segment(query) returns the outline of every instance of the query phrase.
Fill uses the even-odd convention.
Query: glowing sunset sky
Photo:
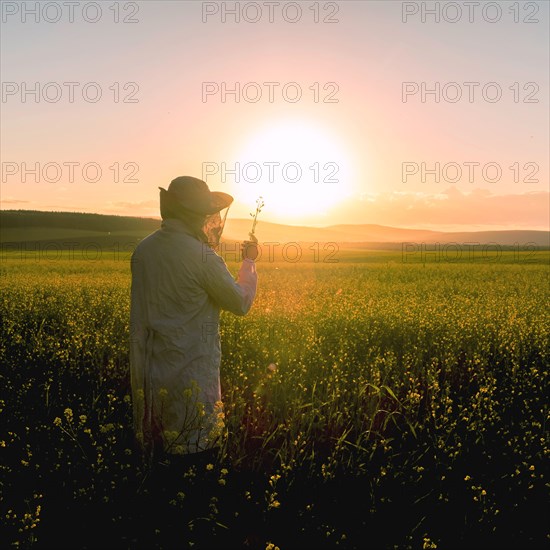
[[[273,222],[316,225],[363,223],[445,229],[549,229],[549,2],[493,2],[490,10],[474,5],[472,14],[455,2],[440,2],[439,22],[422,7],[434,9],[436,2],[362,1],[277,3],[174,1],[120,2],[116,11],[111,0],[83,8],[82,2],[71,15],[62,2],[53,2],[46,13],[26,13],[36,2],[4,2],[2,8],[1,207],[106,213],[137,216],[158,216],[158,188],[181,174],[205,178],[211,189],[232,193],[236,200],[228,215],[246,218],[261,194],[267,202],[261,218]],[[224,84],[229,89],[240,87],[240,95],[219,93]],[[432,92],[421,98],[423,86],[432,90],[438,85],[439,102]],[[240,22],[225,9],[240,8]],[[33,170],[37,162],[40,173],[23,175],[23,169]],[[236,162],[242,169],[236,182]],[[102,174],[95,182],[97,166]],[[31,92],[38,85],[38,98]]]

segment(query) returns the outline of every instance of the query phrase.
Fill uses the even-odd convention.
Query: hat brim
[[[178,205],[181,208],[188,211],[199,214],[208,215],[214,214],[230,206],[234,199],[231,195],[223,192],[209,191],[209,200],[201,204],[184,204],[176,194],[161,187],[158,188],[161,190],[161,201],[168,201]]]
[[[226,193],[222,192],[217,192],[213,191],[215,192],[210,192],[211,196],[212,211],[205,213],[208,214],[212,214],[224,209],[230,206],[234,200],[232,196]]]

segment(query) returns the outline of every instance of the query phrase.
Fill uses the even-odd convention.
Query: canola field
[[[241,548],[268,550],[339,548],[540,548],[548,545],[548,442],[550,255],[543,251],[524,263],[505,253],[497,262],[404,263],[399,252],[365,251],[338,261],[258,262],[259,288],[253,308],[246,317],[221,314],[222,361],[221,374],[225,429],[221,451],[207,463],[174,461],[144,463],[134,448],[128,361],[130,270],[128,259],[85,261],[68,257],[39,261],[6,256],[1,261],[0,480],[0,539],[4,548]],[[228,261],[229,269],[236,274],[237,265]]]

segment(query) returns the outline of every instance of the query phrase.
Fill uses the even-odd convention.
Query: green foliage
[[[22,229],[32,227],[40,228],[51,227],[81,231],[111,232],[124,231],[133,231],[152,232],[160,227],[160,221],[148,218],[75,212],[59,212],[24,210],[3,210],[0,214],[0,224],[3,229],[12,228]]]
[[[93,548],[365,548],[388,548],[541,547],[546,543],[548,378],[549,350],[549,266],[542,264],[404,264],[384,251],[379,261],[337,263],[259,264],[259,292],[251,313],[244,318],[222,313],[222,388],[227,436],[218,454],[206,459],[163,459],[152,465],[144,464],[135,450],[132,431],[128,361],[130,276],[128,261],[25,261],[6,259],[1,263],[0,480],[0,537],[5,546]]]

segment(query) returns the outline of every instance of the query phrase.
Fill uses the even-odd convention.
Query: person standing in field
[[[246,315],[253,304],[257,286],[255,262],[258,253],[255,241],[246,241],[241,248],[242,263],[235,280],[221,256],[214,251],[219,241],[228,209],[234,198],[225,193],[211,191],[203,180],[183,175],[173,180],[167,190],[160,188],[161,228],[140,242],[131,258],[130,364],[134,426],[137,443],[149,458],[167,453],[171,455],[187,455],[214,449],[219,446],[223,425],[220,379],[221,352],[219,330],[220,309],[226,310],[237,315]]]

